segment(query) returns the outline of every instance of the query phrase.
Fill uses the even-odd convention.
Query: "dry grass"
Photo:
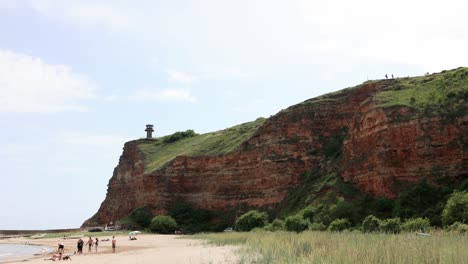
[[[241,263],[468,263],[468,236],[461,235],[444,232],[436,232],[430,237],[417,236],[413,233],[408,233],[396,235],[384,234],[365,234],[358,232],[348,232],[338,233],[310,231],[298,234],[289,232],[263,232],[208,234],[198,235],[194,237],[209,240],[211,244],[222,245],[243,245],[240,254]]]

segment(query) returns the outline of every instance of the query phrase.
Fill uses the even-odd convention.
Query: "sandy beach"
[[[117,242],[116,253],[112,253],[111,241],[100,241],[97,254],[93,249],[92,253],[88,253],[88,246],[83,249],[84,255],[72,255],[72,262],[64,261],[59,262],[88,264],[95,263],[123,264],[130,263],[155,263],[180,264],[185,263],[194,264],[217,263],[236,263],[235,247],[217,247],[206,245],[205,241],[182,238],[182,236],[172,235],[148,235],[144,234],[138,236],[138,240],[129,241],[128,236],[116,236]],[[65,246],[65,254],[73,254],[77,249],[76,245],[78,239],[58,239],[60,238],[32,240],[24,238],[15,238],[1,241],[0,243],[15,243],[20,244],[28,242],[35,245],[41,245],[48,246],[57,251],[57,243],[63,243]],[[44,259],[50,258],[51,254],[39,256],[26,260],[27,264],[54,262],[53,261]],[[24,260],[13,261],[7,263],[25,263]],[[108,238],[112,240],[112,237],[99,237],[100,240]],[[86,238],[82,239],[86,242]]]

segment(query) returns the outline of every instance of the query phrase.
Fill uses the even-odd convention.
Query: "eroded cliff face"
[[[182,200],[204,209],[222,211],[242,206],[248,208],[275,208],[288,194],[288,190],[298,184],[298,176],[318,164],[327,163],[327,152],[334,147],[341,152],[337,172],[345,181],[355,184],[364,192],[380,196],[395,197],[392,186],[395,181],[416,181],[424,177],[437,177],[436,172],[449,177],[459,178],[467,176],[467,153],[466,149],[468,118],[466,114],[451,120],[436,116],[422,117],[406,107],[396,107],[384,108],[377,105],[374,95],[386,87],[391,80],[366,84],[330,95],[309,100],[289,108],[268,119],[264,125],[257,130],[253,137],[243,143],[237,151],[218,156],[178,157],[153,172],[145,173],[145,157],[139,148],[140,140],[126,143],[118,166],[109,182],[107,195],[93,220],[101,224],[120,219],[126,216],[135,208],[146,206],[155,214],[163,213],[176,201]],[[338,146],[330,145],[330,138],[336,139]]]

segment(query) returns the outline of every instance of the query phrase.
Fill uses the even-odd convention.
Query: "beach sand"
[[[60,261],[60,263],[81,263],[86,264],[103,263],[122,264],[133,263],[137,264],[142,263],[148,263],[181,264],[236,263],[238,259],[235,254],[237,248],[230,246],[218,247],[206,245],[206,242],[201,240],[188,239],[175,235],[162,235],[140,234],[137,240],[130,241],[127,236],[116,236],[117,243],[116,252],[112,254],[111,241],[100,241],[98,249],[98,253],[94,253],[94,247],[92,253],[88,253],[88,246],[83,247],[83,255],[76,255],[72,256],[72,261]],[[48,246],[56,250],[59,242],[65,244],[65,254],[72,254],[77,250],[76,245],[78,239],[44,239],[32,240],[24,238],[19,238],[6,241],[0,241],[0,243],[16,243],[21,244],[29,241],[31,244]],[[9,263],[25,263],[31,264],[40,263],[42,264],[54,262],[50,260],[46,261],[44,259],[51,257],[51,253],[47,255],[39,256],[29,259],[25,262],[23,260]],[[99,237],[100,240],[108,238],[111,240],[113,237]],[[86,244],[87,238],[83,238]]]

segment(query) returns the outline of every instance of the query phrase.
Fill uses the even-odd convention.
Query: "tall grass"
[[[206,234],[196,235],[195,238],[207,239],[209,244],[222,245],[243,245],[239,251],[241,262],[248,263],[360,263],[468,263],[468,236],[465,236],[443,232],[436,233],[429,237],[418,236],[413,233],[408,233],[396,235],[384,234],[365,234],[358,232],[344,232],[340,233],[307,231],[299,234],[288,232],[261,232],[239,233]]]

